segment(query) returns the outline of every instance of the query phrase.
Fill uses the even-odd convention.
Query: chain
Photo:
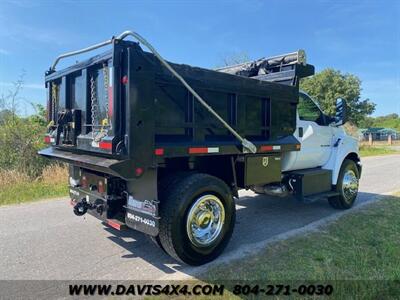
[[[90,80],[90,85],[91,103],[91,111],[92,129],[92,135],[94,134],[96,122],[97,120],[96,116],[97,110],[97,104],[96,93],[95,80],[93,75],[91,75]]]
[[[55,121],[56,119],[57,108],[58,96],[58,87],[53,81],[51,84],[52,91],[51,89],[52,94],[51,97],[52,113],[52,117]]]
[[[109,77],[109,70],[107,64],[103,63],[104,96],[105,100],[105,108],[106,118],[100,121],[98,116],[99,112],[99,105],[96,93],[96,88],[95,79],[93,75],[90,78],[91,107],[92,129],[92,135],[95,141],[98,141],[107,134],[107,129],[104,127],[111,128],[111,124],[109,120],[109,101],[108,97]],[[94,126],[101,125],[100,131]],[[96,136],[94,135],[96,130]]]
[[[103,66],[104,87],[105,97],[105,103],[106,115],[106,119],[107,125],[111,125],[111,122],[109,122],[109,101],[108,97],[109,79],[109,71],[108,67],[106,63],[104,63]],[[106,122],[102,122],[103,124]]]

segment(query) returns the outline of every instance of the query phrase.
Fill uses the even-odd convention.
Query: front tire
[[[359,171],[356,164],[353,160],[345,159],[342,164],[338,178],[338,181],[336,186],[336,190],[339,194],[338,196],[330,197],[328,200],[331,206],[337,209],[348,209],[352,207],[356,199],[358,193],[359,181]]]
[[[231,237],[233,231],[235,220],[235,207],[232,195],[228,186],[221,180],[208,174],[190,173],[173,181],[171,185],[165,188],[160,200],[160,231],[159,238],[162,246],[166,252],[174,258],[181,262],[192,265],[200,265],[208,262],[219,256],[227,245]]]

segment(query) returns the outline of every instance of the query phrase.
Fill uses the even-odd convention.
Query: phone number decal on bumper
[[[144,224],[152,227],[156,227],[156,224],[154,220],[151,220],[134,214],[129,212],[127,212],[127,218],[135,222],[143,223]]]

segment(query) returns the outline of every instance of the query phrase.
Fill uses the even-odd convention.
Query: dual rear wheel
[[[231,191],[227,185],[221,180],[211,175],[198,173],[188,173],[184,174],[177,174],[174,178],[170,178],[165,182],[161,186],[159,194],[160,202],[160,231],[159,236],[151,239],[170,255],[181,262],[192,265],[200,265],[208,262],[219,256],[229,242],[233,231],[235,220],[235,207]]]

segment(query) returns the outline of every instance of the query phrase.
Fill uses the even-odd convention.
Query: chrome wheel
[[[357,195],[358,191],[359,180],[358,180],[357,176],[353,170],[347,170],[344,175],[343,177],[342,188],[342,193],[345,200],[345,201],[349,202],[350,201]]]
[[[202,196],[196,200],[190,209],[187,217],[186,228],[189,239],[196,247],[206,247],[213,243],[217,239],[221,232],[225,219],[225,210],[223,204],[217,196],[209,194]]]

